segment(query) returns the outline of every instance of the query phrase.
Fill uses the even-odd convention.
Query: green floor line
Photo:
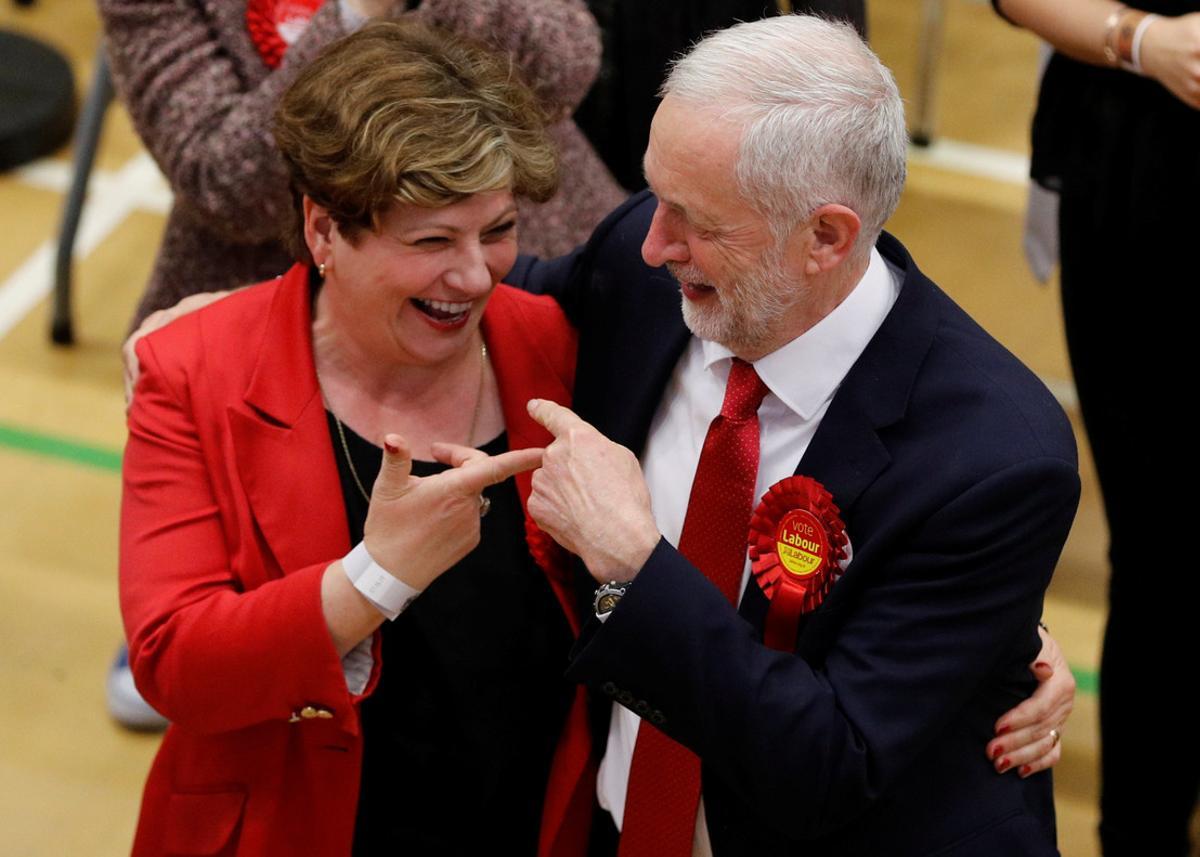
[[[121,467],[122,451],[82,443],[51,435],[27,430],[0,423],[0,446],[36,455],[68,461],[103,470],[119,472]]]
[[[38,455],[65,460],[108,471],[120,471],[122,452],[68,440],[50,435],[20,429],[0,423],[0,446]],[[1072,665],[1071,670],[1075,677],[1079,695],[1096,696],[1098,689],[1098,672]]]
[[[1077,694],[1088,696],[1097,696],[1099,687],[1099,679],[1098,672],[1094,670],[1090,670],[1071,665],[1072,672],[1076,680],[1077,686]]]

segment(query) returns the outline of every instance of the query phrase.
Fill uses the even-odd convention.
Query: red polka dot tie
[[[736,603],[746,556],[749,524],[753,506],[759,457],[759,407],[768,390],[750,364],[734,357],[720,414],[710,423],[696,471],[678,549],[720,589],[732,605]],[[700,793],[700,763],[697,756],[645,721],[640,725],[631,768],[618,857],[690,857]]]

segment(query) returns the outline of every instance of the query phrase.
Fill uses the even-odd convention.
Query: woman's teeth
[[[473,302],[455,302],[431,300],[412,298],[413,303],[422,311],[434,318],[444,320],[459,316],[470,311]]]

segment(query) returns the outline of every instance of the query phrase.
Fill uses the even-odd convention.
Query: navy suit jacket
[[[1036,630],[1043,597],[1077,507],[1079,484],[1073,435],[1064,414],[1041,383],[919,271],[901,244],[885,233],[876,246],[905,276],[897,302],[838,390],[797,469],[832,491],[853,546],[853,560],[822,606],[803,624],[794,655],[765,648],[760,639],[767,602],[752,580],[738,610],[666,541],[661,542],[608,622],[586,628],[574,655],[572,675],[638,712],[700,755],[709,831],[715,855],[767,855],[1056,855],[1051,775],[997,775],[983,753],[996,719],[1033,689],[1027,666],[1040,648]],[[609,216],[583,250],[548,264],[522,259],[512,279],[557,296],[580,329],[575,409],[609,437],[640,454],[660,396],[690,336],[681,320],[679,287],[665,270],[647,268],[639,252],[656,200],[643,193]]]

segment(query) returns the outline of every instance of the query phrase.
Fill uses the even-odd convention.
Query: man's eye
[[[449,239],[444,236],[426,236],[418,239],[413,243],[419,246],[435,246],[447,243]]]

